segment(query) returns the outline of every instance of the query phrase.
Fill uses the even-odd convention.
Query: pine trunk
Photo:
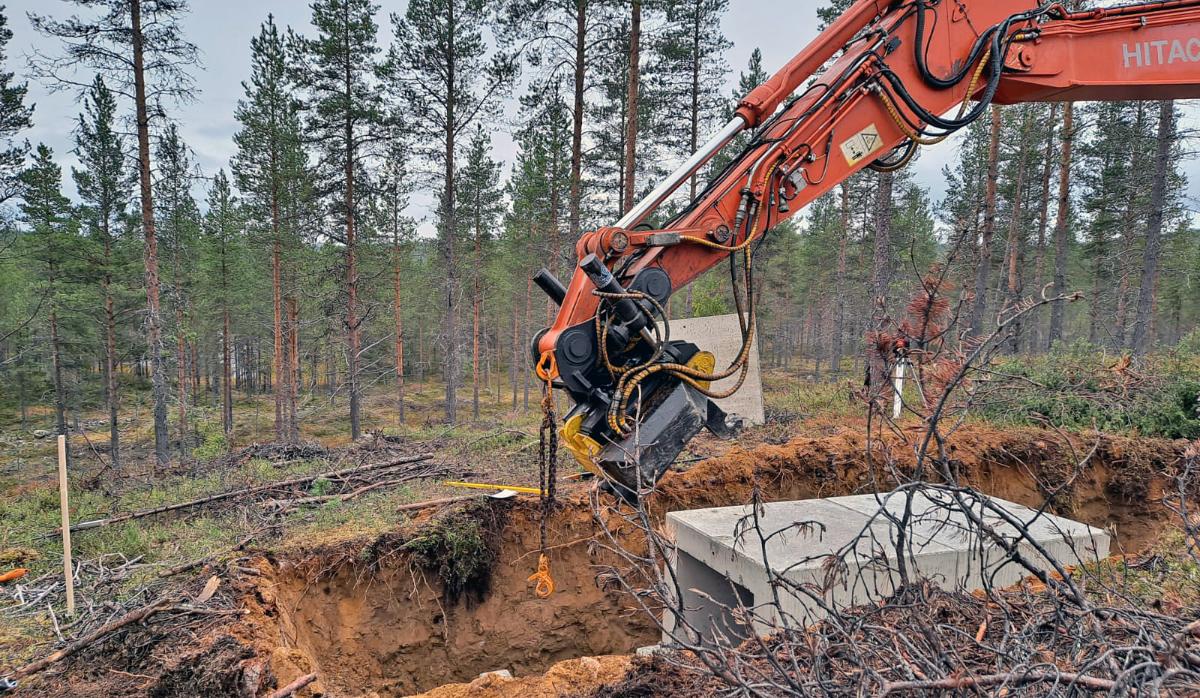
[[[987,304],[987,294],[992,258],[992,244],[995,228],[997,201],[997,183],[999,159],[999,145],[1002,127],[1001,111],[999,106],[992,106],[991,125],[987,171],[984,220],[980,238],[974,288],[974,298],[970,318],[970,333],[976,337],[982,332],[983,322]]]
[[[191,381],[192,392],[191,395],[192,404],[195,408],[199,406],[199,397],[201,393],[201,382],[198,346],[197,342],[189,342],[190,355]],[[189,306],[189,316],[191,312],[191,308]]]
[[[1008,306],[1013,309],[1020,302],[1023,291],[1021,272],[1021,263],[1023,259],[1024,237],[1022,226],[1025,180],[1028,150],[1028,138],[1030,124],[1026,108],[1018,149],[1017,176],[1010,215],[1007,246],[1007,281],[1006,285]],[[1014,326],[1009,342],[1009,352],[1015,354],[1019,351],[1022,326],[1019,320]]]
[[[892,255],[891,247],[894,174],[889,172],[877,174],[877,186],[875,202],[875,230],[874,253],[870,292],[874,306],[873,325],[880,328],[883,324],[888,308],[888,296],[891,279]],[[886,367],[876,351],[870,354],[871,386],[884,386],[888,379]]]
[[[1069,236],[1068,223],[1070,198],[1072,149],[1074,135],[1073,116],[1073,103],[1069,102],[1065,105],[1062,126],[1062,140],[1060,164],[1060,173],[1056,221],[1054,233],[1055,255],[1053,290],[1055,296],[1064,296],[1067,292],[1067,258],[1069,247]],[[1047,349],[1062,340],[1065,315],[1065,302],[1057,302],[1052,305],[1050,323],[1047,339]]]
[[[444,162],[444,185],[442,205],[442,238],[445,282],[444,286],[445,300],[444,330],[445,342],[445,354],[443,358],[445,390],[445,420],[449,425],[457,422],[458,353],[458,331],[455,300],[457,273],[454,242],[457,230],[455,198],[455,151],[457,127],[456,96],[455,92],[458,88],[456,70],[456,48],[453,42],[455,21],[453,12],[454,4],[450,2],[447,23],[447,36],[452,38],[446,49],[446,88]]]
[[[223,431],[228,441],[233,435],[232,377],[232,359],[230,345],[231,332],[229,308],[226,301],[222,314],[223,331],[222,346],[222,405]]]
[[[641,21],[642,0],[631,0],[631,15],[629,45],[625,135],[624,168],[622,215],[632,209],[635,203],[637,142],[638,128]]]
[[[837,274],[835,280],[835,300],[836,308],[835,312],[834,335],[832,339],[832,349],[831,370],[835,373],[840,372],[844,348],[846,305],[845,299],[847,270],[847,253],[850,225],[849,184],[844,182],[841,187],[840,232],[837,267]]]
[[[295,443],[299,441],[299,428],[297,416],[297,404],[300,360],[299,355],[299,311],[297,299],[289,296],[286,300],[287,314],[287,340],[286,353],[287,385],[285,408],[285,421],[287,426],[286,437],[288,443]]]
[[[1033,291],[1039,295],[1043,292],[1045,283],[1045,260],[1049,222],[1049,213],[1051,178],[1053,166],[1054,144],[1054,132],[1052,128],[1047,137],[1042,159],[1041,200],[1034,265]],[[1034,320],[1027,344],[1031,350],[1036,351],[1042,346],[1041,334],[1042,326],[1040,320]],[[1058,115],[1058,103],[1051,106],[1050,124],[1056,123]]]
[[[405,381],[402,303],[402,284],[401,253],[399,241],[399,224],[393,221],[393,287],[394,337],[396,384],[397,425],[403,427],[405,419]]]
[[[57,300],[52,300],[49,317],[53,378],[55,398],[56,433],[64,436],[68,434],[66,414],[66,392],[63,374],[61,344],[58,328]],[[50,294],[54,295],[55,291],[53,281],[54,275],[52,271],[52,277]],[[69,461],[69,447],[67,453]]]
[[[520,297],[515,288],[512,297],[513,316],[512,321],[511,356],[511,361],[509,369],[512,409],[515,413],[518,406],[518,373],[520,362]]]
[[[475,421],[479,421],[480,411],[480,343],[481,321],[482,289],[481,271],[483,263],[481,222],[476,215],[475,225],[474,248],[474,264],[472,306],[473,315],[472,332],[472,416]]]
[[[886,311],[892,271],[891,247],[894,179],[894,173],[878,173],[875,207],[875,229],[874,256],[871,283],[872,300],[880,312]]]
[[[184,319],[182,308],[177,305],[175,313],[177,329],[176,356],[177,366],[177,404],[180,457],[186,456],[187,440],[187,417],[188,413],[187,402],[187,363],[186,344],[184,328]]]
[[[1144,355],[1152,342],[1151,324],[1155,297],[1154,293],[1161,253],[1161,243],[1167,182],[1170,173],[1172,149],[1175,137],[1175,105],[1173,101],[1162,101],[1160,105],[1160,118],[1157,139],[1149,213],[1137,310],[1130,346],[1137,355]]]
[[[119,433],[119,396],[116,341],[116,319],[113,294],[111,289],[112,281],[112,248],[108,217],[104,221],[104,249],[105,271],[103,279],[103,290],[105,310],[105,341],[104,374],[110,431],[109,444],[110,462],[113,468],[118,471],[121,467]]]
[[[274,378],[273,391],[275,415],[274,426],[275,441],[280,442],[284,441],[286,431],[284,412],[283,343],[282,273],[281,268],[282,264],[281,243],[279,236],[279,212],[277,199],[273,186],[272,195],[272,228],[273,234],[271,263],[272,267],[273,317],[273,356],[272,365]]]
[[[351,116],[347,115],[343,126],[345,142],[344,164],[346,183],[344,198],[346,235],[347,299],[346,324],[348,351],[349,408],[352,440],[357,441],[361,435],[359,380],[360,329],[357,306],[358,278],[357,273],[357,240],[356,236],[354,164],[356,160],[354,126]],[[351,66],[347,60],[344,67],[345,95],[348,104],[353,97],[352,88]],[[346,56],[350,54],[350,48],[345,46]]]
[[[586,20],[588,0],[575,0],[575,30],[573,90],[572,140],[569,212],[569,232],[571,240],[577,240],[581,232],[582,179],[581,181],[583,121],[586,68]]]
[[[525,309],[522,328],[522,336],[529,336],[530,322],[532,299],[532,279],[530,276],[527,280],[525,296]],[[524,409],[528,410],[530,405],[530,381],[531,371],[526,370],[521,372],[525,376],[523,387],[523,403]]]
[[[1113,331],[1112,346],[1115,351],[1124,350],[1128,320],[1131,283],[1131,277],[1134,272],[1132,267],[1133,243],[1133,227],[1136,210],[1132,199],[1127,204],[1122,220],[1122,228],[1119,251],[1115,262],[1119,269],[1116,310]],[[1140,171],[1140,165],[1135,157],[1134,171]]]
[[[153,402],[156,465],[165,466],[170,459],[167,395],[160,301],[160,281],[158,271],[158,248],[153,208],[148,107],[146,92],[143,39],[141,23],[141,0],[130,0],[131,34],[138,148],[141,213],[144,241],[145,282],[147,298],[147,315],[146,320],[148,352],[150,356]]]
[[[700,70],[701,13],[699,8],[692,8],[690,84],[689,126],[688,135],[688,157],[698,151],[700,120],[700,92],[702,88]],[[685,304],[687,317],[694,317],[694,284],[689,284],[686,289]],[[689,181],[689,201],[695,201],[698,190],[698,174],[693,174]]]

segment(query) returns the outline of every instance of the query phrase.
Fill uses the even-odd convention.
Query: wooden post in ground
[[[67,467],[67,447],[65,435],[58,435],[58,467],[62,532],[64,569],[67,609],[67,617],[73,617],[75,613],[75,605],[70,523],[68,492]]]

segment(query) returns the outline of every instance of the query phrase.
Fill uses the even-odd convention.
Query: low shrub
[[[992,367],[985,399],[979,400],[979,414],[989,420],[1013,424],[1051,424],[1058,427],[1077,430],[1094,428],[1103,431],[1169,438],[1200,439],[1200,340],[1194,352],[1184,345],[1171,352],[1136,361],[1120,356],[1108,355],[1083,342],[1060,348],[1043,357],[1016,357],[1000,361]]]

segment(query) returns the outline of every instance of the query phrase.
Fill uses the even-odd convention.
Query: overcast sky
[[[206,175],[227,166],[234,149],[232,138],[237,126],[233,116],[236,103],[243,93],[241,83],[248,75],[250,41],[269,12],[275,14],[277,25],[289,25],[302,33],[311,34],[308,3],[301,0],[192,0],[192,13],[184,20],[186,34],[201,50],[203,66],[194,70],[198,92],[196,102],[175,110],[171,115],[179,121],[182,133]],[[738,71],[744,68],[754,47],[760,48],[768,72],[778,68],[816,36],[815,1],[783,2],[776,0],[733,0],[724,23],[725,32],[734,45],[727,55],[732,70],[722,91],[732,93]],[[30,141],[50,144],[63,166],[73,165],[71,130],[80,107],[75,95],[48,92],[44,86],[30,82],[30,101],[36,103],[35,126],[28,134]],[[3,0],[14,37],[9,47],[9,69],[24,74],[25,57],[34,49],[49,53],[57,50],[56,42],[34,34],[26,15],[30,11],[64,17],[74,5],[60,0]],[[954,139],[925,150],[914,166],[918,183],[929,189],[933,201],[941,199],[945,188],[940,169],[956,156]],[[379,19],[382,46],[391,41],[388,13],[403,11],[407,3],[400,0],[382,0]],[[1200,195],[1200,165],[1194,157],[1184,164],[1189,180],[1189,207],[1195,212]],[[495,131],[496,157],[510,163],[516,150],[508,133]],[[415,198],[412,215],[427,219],[432,200],[426,197]],[[1183,127],[1197,127],[1196,111],[1189,106]],[[516,110],[510,102],[509,115]],[[64,184],[71,189],[70,177]]]

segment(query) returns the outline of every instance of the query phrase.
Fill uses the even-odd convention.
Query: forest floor
[[[595,576],[604,557],[589,500],[591,484],[563,480],[560,507],[547,524],[557,590],[548,602],[536,599],[526,578],[535,570],[540,518],[536,498],[495,501],[444,485],[447,478],[537,486],[538,413],[512,408],[511,395],[485,392],[480,418],[453,428],[441,425],[441,386],[410,385],[407,423],[396,425],[393,397],[382,392],[367,395],[364,423],[375,432],[351,444],[343,405],[318,396],[302,407],[301,447],[272,446],[270,395],[239,401],[234,444],[215,444],[212,408],[192,409],[202,438],[190,455],[166,471],[155,472],[146,458],[151,437],[145,406],[131,407],[122,432],[129,455],[119,473],[106,465],[104,421],[99,412],[81,418],[84,433],[71,438],[73,521],[118,520],[74,534],[78,614],[66,618],[53,440],[34,438],[32,429],[50,429],[50,414],[37,410],[32,424],[0,423],[0,569],[27,568],[24,578],[0,586],[0,678],[58,650],[70,656],[20,682],[29,695],[89,696],[269,695],[274,689],[312,678],[296,695],[397,696],[432,690],[431,696],[653,695],[620,688],[655,674],[631,652],[658,639],[652,624]],[[952,446],[971,484],[995,496],[1037,506],[1045,496],[1038,481],[1051,479],[1080,454],[1096,449],[1084,476],[1055,502],[1055,511],[1115,531],[1119,553],[1170,555],[1182,545],[1160,503],[1187,441],[990,424],[972,420],[955,435]],[[850,399],[851,384],[818,384],[770,371],[765,378],[769,423],[748,430],[731,444],[703,436],[692,443],[654,497],[655,516],[670,510],[745,503],[756,486],[769,501],[840,495],[870,490],[864,440],[865,423]],[[1149,578],[1140,587],[1160,609],[1195,609],[1200,570],[1184,561],[1170,568],[1171,583]],[[222,495],[226,497],[160,514],[119,521],[121,515]],[[914,423],[891,437],[901,462]],[[518,678],[475,677],[501,668]],[[459,412],[470,416],[469,392],[463,391]]]

